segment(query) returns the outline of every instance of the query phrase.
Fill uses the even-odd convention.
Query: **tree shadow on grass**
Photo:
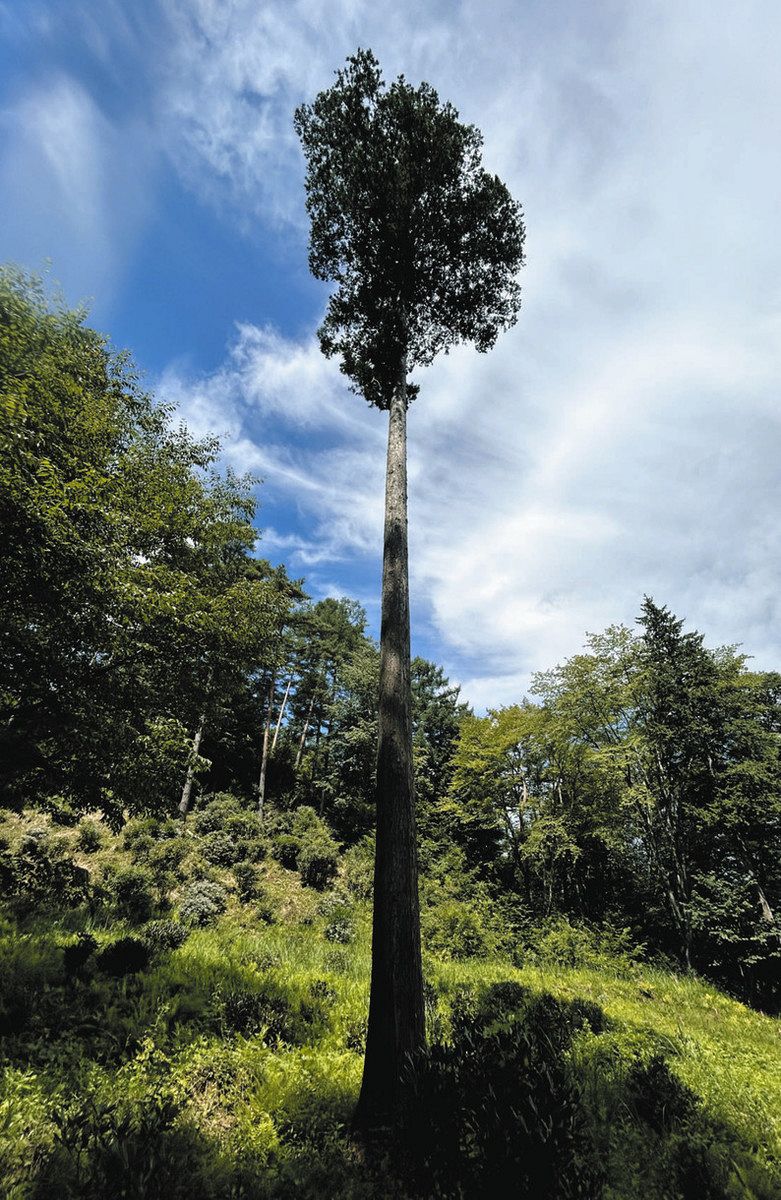
[[[0,1009],[5,1016],[4,1060],[45,1073],[50,1094],[49,1133],[37,1156],[23,1158],[5,1193],[40,1200],[118,1197],[169,1200],[314,1198],[452,1197],[456,1200],[590,1200],[607,1194],[614,1200],[773,1200],[779,1188],[753,1149],[736,1132],[715,1121],[676,1076],[650,1036],[642,1051],[612,1028],[599,1006],[583,1001],[566,1003],[509,982],[455,995],[443,1038],[424,1054],[409,1082],[402,1139],[372,1155],[351,1143],[346,1129],[353,1098],[316,1058],[335,993],[326,979],[305,982],[270,965],[267,970],[248,972],[237,962],[207,963],[164,953],[146,958],[131,944],[120,945],[100,963],[93,947],[76,941],[69,959],[55,938],[21,939],[0,980]],[[95,1063],[111,1073],[130,1062],[153,1030],[155,1045],[180,1047],[205,1035],[224,1047],[247,1038],[312,1055],[293,1103],[248,1117],[249,1124],[217,1137],[204,1133],[164,1072],[148,1074],[134,1095],[122,1095],[122,1086],[85,1093],[81,1082]]]

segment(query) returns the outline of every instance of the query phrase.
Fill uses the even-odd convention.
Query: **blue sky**
[[[780,78],[781,10],[775,0],[622,0],[465,0],[461,2],[319,0],[0,0],[0,256],[36,269],[48,257],[70,301],[90,297],[93,323],[132,351],[156,394],[178,403],[188,425],[223,435],[226,461],[260,475],[260,551],[306,577],[314,597],[345,592],[362,600],[376,629],[385,420],[347,392],[334,364],[321,359],[314,336],[326,294],[307,274],[302,162],[291,126],[292,109],[331,81],[333,71],[357,45],[371,45],[387,73],[427,79],[485,132],[485,159],[525,205],[529,238],[522,318],[487,357],[462,347],[420,375],[421,395],[409,417],[413,649],[443,663],[478,708],[520,698],[531,674],[578,650],[585,632],[635,618],[644,592],[668,604],[715,643],[741,642],[762,667],[781,668],[781,416]]]

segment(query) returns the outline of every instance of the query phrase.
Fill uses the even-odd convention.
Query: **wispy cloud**
[[[164,0],[135,7],[73,3],[66,23],[47,0],[35,0],[24,23],[0,0],[0,15],[13,39],[78,37],[100,67],[145,72],[133,114],[112,106],[63,68],[31,76],[1,111],[0,192],[5,234],[19,257],[35,262],[57,245],[57,265],[76,292],[110,290],[146,217],[156,156],[165,151],[189,188],[272,253],[279,244],[305,270],[303,166],[291,125],[293,108],[328,84],[347,54],[361,44],[376,49],[388,77],[427,78],[486,134],[485,158],[523,201],[529,229],[520,324],[485,358],[461,347],[420,375],[422,391],[410,414],[411,550],[416,627],[426,632],[425,650],[443,660],[478,705],[517,699],[532,672],[577,649],[585,631],[633,619],[644,591],[670,604],[716,641],[742,641],[762,664],[781,666],[780,476],[781,254],[776,222],[781,184],[776,115],[781,109],[781,12],[774,0],[662,3],[481,0],[401,0],[391,8],[359,0]],[[241,324],[220,368],[200,377],[173,363],[159,383],[199,434],[218,433],[234,466],[262,475],[270,523],[265,546],[307,574],[318,594],[344,587],[371,596],[380,552],[385,420],[347,392],[343,376],[319,352],[308,313],[299,314],[307,332],[294,339],[261,322]]]
[[[50,77],[27,87],[0,112],[0,189],[4,243],[14,248],[14,257],[35,265],[56,252],[56,267],[73,293],[110,295],[150,207],[147,187],[154,154],[148,135],[133,119],[116,123],[107,118],[80,81],[65,73],[56,72]]]

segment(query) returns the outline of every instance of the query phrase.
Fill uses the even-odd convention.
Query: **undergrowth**
[[[4,1067],[0,1086],[0,1195],[11,1200],[110,1196],[208,1199],[226,1197],[518,1197],[769,1200],[781,1194],[781,1080],[778,1024],[697,980],[656,969],[626,950],[553,931],[510,959],[504,953],[425,956],[429,1051],[417,1066],[403,1153],[381,1163],[349,1140],[349,1123],[360,1083],[368,996],[370,919],[369,900],[342,877],[305,879],[253,844],[253,871],[222,848],[223,867],[202,858],[200,841],[215,831],[136,828],[117,839],[98,824],[57,833],[43,822],[31,849],[29,819],[14,817],[3,828],[9,856],[24,854],[41,880],[48,869],[69,889],[67,903],[32,906],[17,889],[7,904],[0,928],[0,1015]],[[202,894],[223,897],[205,920],[188,918],[187,898],[199,881],[212,884]],[[65,853],[93,886],[63,869]],[[450,905],[440,920],[468,924]],[[247,843],[257,835],[236,823],[236,834]]]

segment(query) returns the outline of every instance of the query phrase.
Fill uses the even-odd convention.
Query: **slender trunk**
[[[295,764],[295,770],[298,771],[303,754],[308,733],[315,702],[313,696],[311,700],[301,737],[299,743]]]
[[[270,751],[272,755],[276,747],[282,721],[293,677],[289,677],[287,683],[278,718]]]
[[[386,485],[382,601],[378,755],[377,764],[377,828],[374,891],[371,992],[363,1081],[354,1123],[356,1128],[371,1133],[400,1123],[403,1076],[410,1061],[425,1045],[412,749],[406,471],[406,361],[401,359],[398,384],[390,405]]]
[[[323,779],[320,786],[320,794],[318,808],[319,815],[322,819],[324,813],[326,788],[327,786],[325,778],[326,777],[330,760],[330,740],[331,724],[330,719],[326,722],[325,735],[325,750],[323,766]]]
[[[194,778],[194,764],[197,757],[205,728],[206,714],[202,713],[200,719],[199,724],[193,739],[191,754],[188,764],[185,781],[179,805],[179,815],[183,821],[186,817],[190,807]]]
[[[276,681],[276,673],[272,672],[269,688],[268,706],[264,728],[260,773],[258,787],[258,815],[262,822],[264,815],[266,780],[267,767],[269,754],[269,740]]]

